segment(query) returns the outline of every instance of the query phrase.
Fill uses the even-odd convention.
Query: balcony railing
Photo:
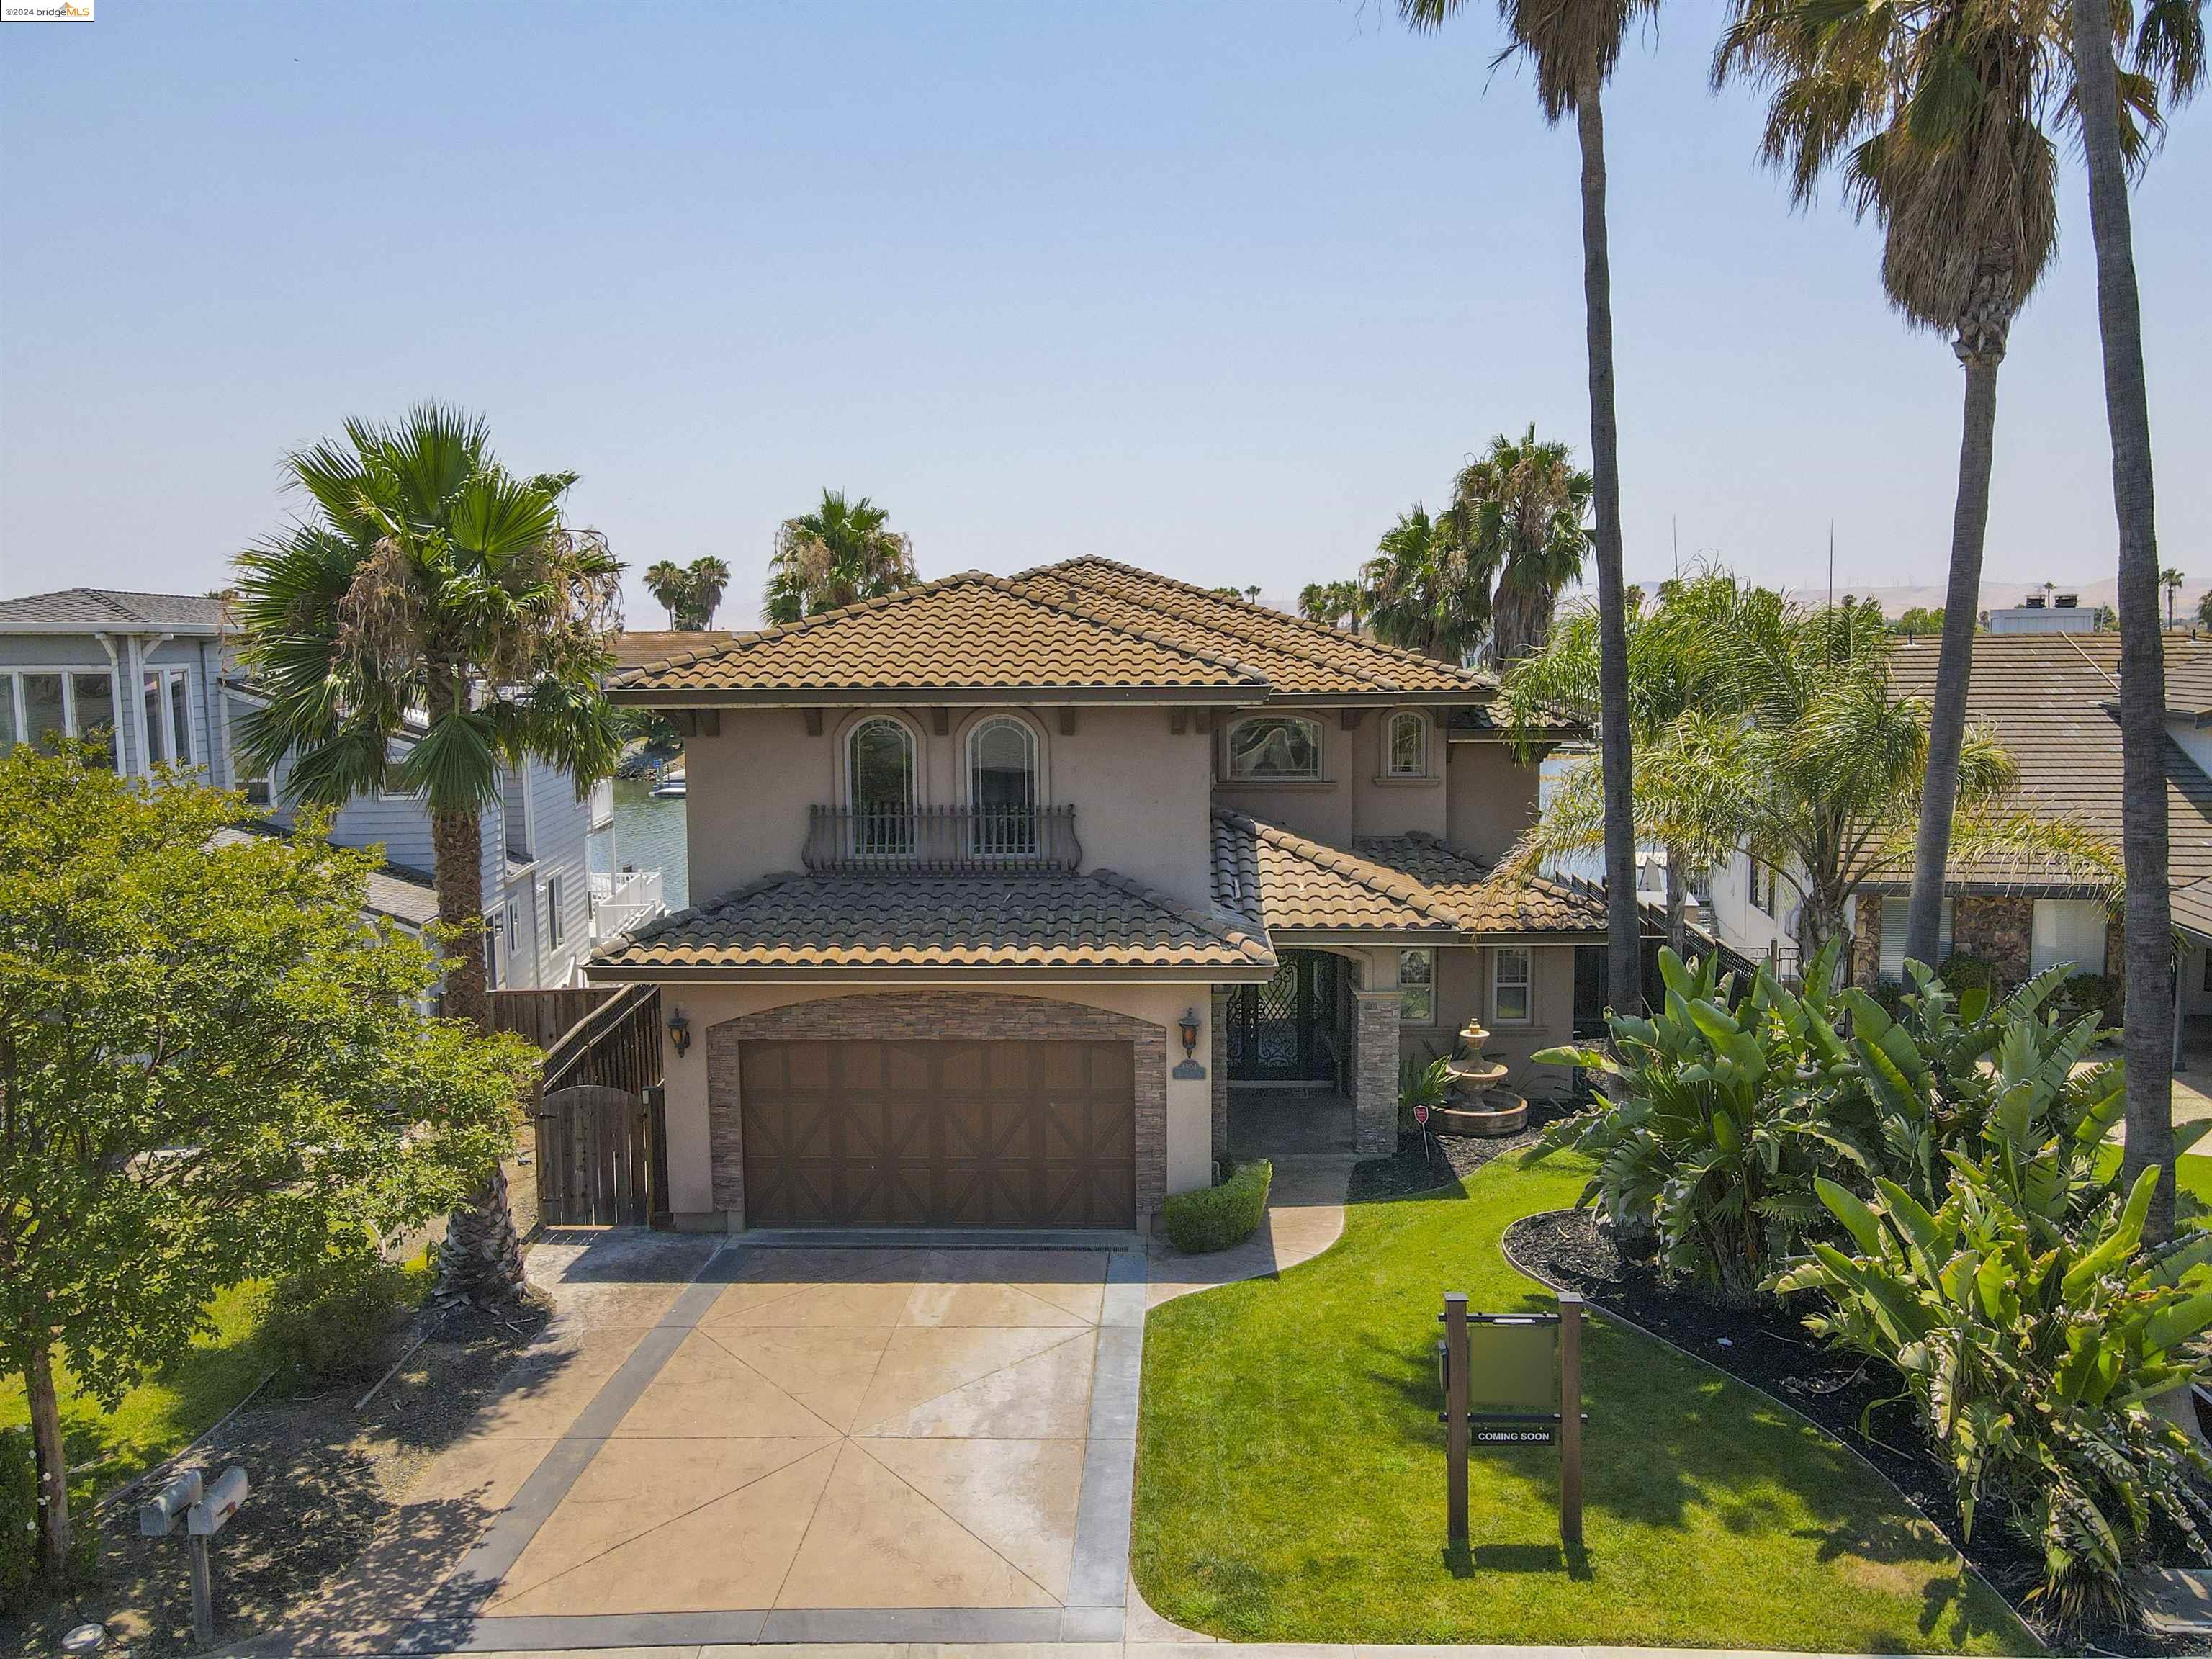
[[[658,870],[628,870],[616,873],[592,872],[590,876],[591,934],[594,944],[627,931],[665,908],[661,872]]]
[[[815,873],[851,873],[881,871],[947,875],[1075,872],[1082,854],[1075,832],[1073,805],[997,808],[929,806],[895,810],[812,806],[803,862]]]

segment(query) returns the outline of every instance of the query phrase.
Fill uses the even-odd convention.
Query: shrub
[[[1411,1056],[1401,1060],[1398,1104],[1398,1127],[1401,1134],[1413,1134],[1419,1127],[1412,1114],[1417,1106],[1427,1106],[1432,1109],[1443,1106],[1449,1096],[1449,1075],[1448,1060],[1441,1058],[1425,1063]]]
[[[1164,1210],[1168,1235],[1177,1249],[1186,1254],[1212,1253],[1240,1243],[1255,1232],[1262,1218],[1272,1177],[1272,1164],[1263,1159],[1243,1164],[1221,1185],[1169,1196]]]
[[[52,1586],[43,1583],[39,1559],[38,1486],[35,1449],[27,1425],[0,1428],[0,1613],[10,1613],[26,1607]],[[97,1531],[90,1523],[89,1507],[72,1493],[72,1508],[81,1511],[74,1534],[74,1558],[70,1565],[71,1576],[81,1580],[90,1572],[97,1552]]]
[[[2077,973],[2065,979],[2058,988],[2054,1001],[2065,1018],[2071,1019],[2094,1014],[2108,1028],[2117,1030],[2122,1025],[2124,1009],[2124,981],[2101,973]]]
[[[1995,992],[1997,985],[1995,966],[1990,960],[1971,952],[1954,951],[1936,968],[1936,975],[1954,993],[1976,988]]]
[[[2170,1526],[2198,1559],[2206,1548],[2197,1523],[2212,1512],[2191,1486],[2191,1473],[2212,1474],[2184,1431],[2151,1411],[2148,1402],[2191,1381],[2201,1367],[2184,1346],[2212,1320],[2212,1291],[2185,1287],[2183,1275],[2212,1257],[2212,1236],[2196,1231],[2155,1254],[2140,1249],[2142,1227],[2160,1171],[2146,1170],[2123,1203],[2109,1187],[2090,1198],[2047,1177],[2064,1154],[2053,1136],[2024,1133],[2009,1105],[1986,1129],[1978,1158],[1955,1154],[1950,1194],[1932,1213],[1895,1182],[1883,1180],[1868,1202],[1824,1180],[1819,1195],[1848,1230],[1860,1256],[1818,1243],[1809,1261],[1779,1275],[1778,1289],[1822,1292],[1835,1310],[1805,1322],[1816,1334],[1896,1366],[1924,1425],[1952,1471],[1966,1532],[1989,1507],[2042,1553],[2045,1577],[2036,1594],[2064,1620],[2078,1617],[2092,1603],[2121,1605],[2123,1571],[2142,1557],[2154,1521]]]
[[[409,1302],[407,1275],[402,1268],[383,1260],[369,1239],[337,1241],[313,1266],[280,1279],[271,1290],[261,1334],[268,1356],[282,1378],[295,1388],[315,1385],[369,1370],[386,1361]]]

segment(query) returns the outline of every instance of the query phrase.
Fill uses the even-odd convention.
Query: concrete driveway
[[[674,1642],[1115,1640],[1122,1634],[1146,1271],[1136,1253],[1090,1249],[730,1247],[707,1259],[690,1284],[632,1296],[572,1264],[556,1296],[612,1297],[617,1314],[652,1320],[628,1332],[607,1325],[502,1399],[447,1457],[479,1472],[507,1498],[408,1635],[412,1646],[539,1649]]]

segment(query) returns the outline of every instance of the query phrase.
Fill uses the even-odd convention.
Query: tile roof
[[[1265,679],[1235,662],[1173,644],[1152,632],[1110,624],[1013,580],[971,573],[920,585],[783,626],[737,635],[725,647],[693,651],[615,675],[609,689],[621,701],[659,701],[652,693],[722,694],[721,701],[772,700],[818,693],[822,701],[843,701],[863,690],[952,694],[1089,691],[1108,695],[1153,692],[1194,701],[1239,701],[1265,693]]]
[[[438,919],[438,902],[432,879],[428,873],[388,864],[371,872],[367,878],[364,909],[418,929]],[[259,839],[287,839],[283,829],[261,820],[239,826],[219,829],[213,838],[215,846],[240,846]]]
[[[1213,893],[1217,907],[1263,926],[1267,932],[1437,934],[1445,942],[1459,939],[1462,925],[1421,883],[1367,859],[1226,809],[1212,812]]]
[[[610,682],[617,702],[852,701],[857,693],[938,696],[1027,693],[1243,703],[1289,699],[1480,702],[1496,695],[1494,678],[1112,562],[1084,557],[1003,578],[969,572],[791,623],[628,667]]]
[[[2074,821],[2117,848],[2121,845],[2122,756],[2116,716],[2118,635],[1977,635],[1967,702],[1968,723],[1985,730],[2004,746],[2019,769],[2014,804],[2040,815]],[[2169,880],[2177,890],[2212,877],[2212,778],[2169,737],[2165,760],[2169,834]],[[2165,641],[2168,707],[2178,718],[2191,718],[2197,701],[2212,702],[2212,640],[2168,634]],[[1889,674],[1893,690],[1932,698],[1941,642],[1929,639],[1905,641],[1893,653]],[[1978,869],[1954,860],[1951,878],[1961,883],[2023,885],[2021,872],[2008,867]]]
[[[612,641],[613,666],[617,671],[662,662],[682,654],[726,647],[739,636],[727,629],[683,630],[624,629]]]
[[[1200,969],[1240,977],[1265,977],[1276,961],[1264,935],[1235,915],[1202,915],[1110,871],[1079,876],[969,878],[883,874],[845,877],[775,873],[695,908],[654,921],[633,937],[615,940],[593,956],[593,971],[700,968],[747,970],[917,969]]]
[[[216,596],[167,594],[81,587],[0,601],[0,631],[175,631],[214,632],[226,629],[223,601]]]
[[[1470,935],[1571,933],[1604,936],[1607,924],[1603,896],[1538,877],[1523,884],[1500,880],[1488,866],[1426,834],[1410,833],[1396,837],[1362,839],[1356,845],[1370,860],[1421,882],[1437,904],[1457,917]]]

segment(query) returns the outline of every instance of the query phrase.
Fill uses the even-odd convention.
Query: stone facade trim
[[[1354,990],[1354,1087],[1355,1151],[1361,1156],[1389,1155],[1397,1150],[1400,994],[1395,988],[1382,990]]]
[[[714,1025],[705,1033],[708,1093],[708,1114],[714,1201],[733,1231],[744,1226],[743,1118],[740,1093],[740,1044],[748,1040],[1123,1040],[1134,1046],[1135,1183],[1138,1230],[1145,1232],[1164,1200],[1167,1173],[1167,1028],[1115,1012],[1042,998],[963,990],[926,989],[821,999],[756,1011]]]

